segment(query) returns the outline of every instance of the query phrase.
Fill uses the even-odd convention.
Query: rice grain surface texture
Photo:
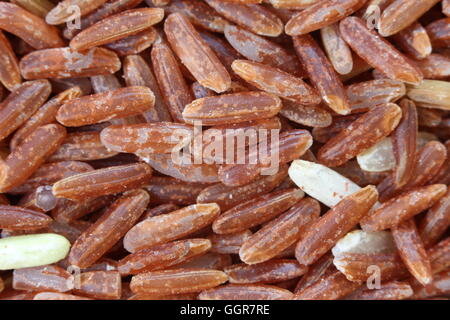
[[[450,289],[450,0],[12,0],[0,2],[0,300],[368,300],[449,299]],[[379,285],[374,288],[367,284],[375,278]]]

